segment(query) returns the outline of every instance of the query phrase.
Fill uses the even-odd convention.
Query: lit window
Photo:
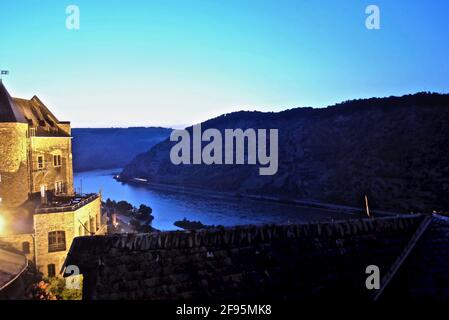
[[[44,157],[42,156],[38,156],[37,159],[37,168],[40,169],[44,169]]]
[[[65,232],[63,231],[55,231],[53,232],[49,232],[48,235],[48,252],[52,252],[65,251],[66,249]]]
[[[58,194],[64,193],[64,182],[62,181],[58,181],[56,182],[55,183],[55,193]]]
[[[56,271],[55,264],[50,264],[47,266],[48,272],[48,277],[55,277],[56,275]]]
[[[60,167],[62,162],[61,161],[61,155],[53,155],[53,163],[54,167]]]

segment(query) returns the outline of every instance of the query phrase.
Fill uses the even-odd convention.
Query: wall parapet
[[[98,194],[92,194],[81,200],[77,203],[73,204],[61,205],[48,205],[44,207],[39,207],[35,209],[35,214],[44,214],[49,213],[66,212],[75,211],[99,198],[101,196]]]
[[[276,241],[280,241],[292,239],[319,238],[338,238],[355,236],[360,234],[377,233],[405,230],[413,230],[418,227],[424,216],[420,215],[404,216],[329,222],[323,223],[312,223],[285,225],[251,225],[190,231],[179,231],[157,232],[146,234],[124,234],[88,237],[80,237],[75,239],[69,254],[69,261],[71,255],[76,256],[80,252],[95,256],[103,254],[114,248],[125,251],[143,251],[167,249],[187,249],[203,247],[222,247],[252,245]]]

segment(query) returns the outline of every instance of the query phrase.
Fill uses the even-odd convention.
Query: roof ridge
[[[400,268],[404,262],[416,246],[419,241],[426,230],[427,230],[433,219],[433,216],[430,215],[425,217],[405,246],[403,250],[397,258],[390,267],[390,268],[382,279],[381,288],[374,293],[373,300],[378,300],[381,295],[385,289],[397,273]]]
[[[116,250],[135,251],[167,250],[176,249],[187,249],[207,247],[218,247],[226,245],[248,246],[294,239],[327,237],[332,238],[339,238],[347,236],[354,236],[367,233],[380,233],[392,230],[403,230],[413,228],[423,220],[422,214],[412,216],[401,216],[384,218],[358,219],[335,222],[325,222],[283,225],[274,224],[239,226],[226,228],[226,227],[193,231],[176,231],[130,234],[117,234],[101,236],[87,236],[75,238],[68,253],[66,263],[76,258],[79,253],[97,256],[112,248]]]
[[[14,100],[17,100],[30,101],[30,99],[23,98],[17,97],[10,97]]]

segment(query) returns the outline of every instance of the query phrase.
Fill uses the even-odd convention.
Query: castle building
[[[9,249],[22,254],[45,276],[51,277],[59,276],[66,256],[74,238],[80,236],[102,234],[106,233],[106,225],[101,214],[101,194],[90,194],[84,195],[76,194],[74,190],[72,161],[71,130],[70,122],[59,121],[38,97],[34,96],[30,100],[11,97],[4,85],[0,81],[0,249]]]

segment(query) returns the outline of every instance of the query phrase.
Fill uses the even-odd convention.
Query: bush
[[[67,289],[66,287],[66,283],[65,279],[57,278],[47,278],[43,280],[45,281],[44,282],[48,283],[48,290],[59,300],[81,300],[82,298],[82,288],[78,289]]]

